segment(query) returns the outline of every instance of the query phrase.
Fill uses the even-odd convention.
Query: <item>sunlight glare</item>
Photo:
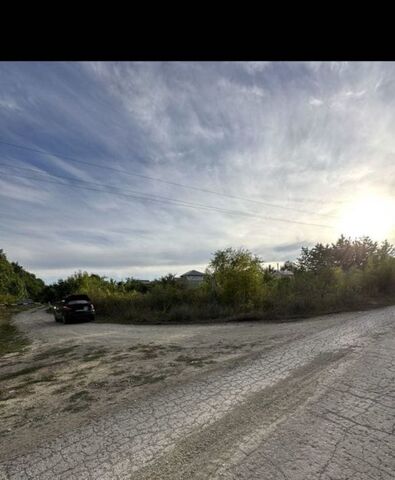
[[[341,216],[339,225],[341,233],[352,237],[369,236],[375,240],[381,241],[394,235],[395,225],[395,200],[388,197],[374,196],[359,198],[353,202],[344,209]]]

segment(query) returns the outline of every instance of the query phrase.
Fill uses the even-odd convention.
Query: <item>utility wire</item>
[[[141,174],[127,170],[106,166],[82,160],[66,155],[62,155],[55,153],[8,142],[0,140],[0,144],[1,144],[37,153],[43,155],[48,155],[62,159],[67,159],[74,162],[98,168],[106,169],[111,171],[145,179],[147,180],[159,182],[170,185],[194,190],[221,196],[250,202],[267,206],[279,206],[246,197],[223,193],[190,185],[170,181],[159,178]],[[323,200],[313,199],[292,199],[297,202],[306,202],[323,203]],[[292,207],[288,207],[282,206],[281,208],[292,210]],[[331,203],[344,203],[338,201],[334,202]]]
[[[249,212],[225,209],[225,208],[210,206],[212,205],[199,204],[172,199],[168,199],[164,197],[150,196],[135,195],[118,192],[110,191],[79,185],[67,184],[57,181],[51,181],[50,179],[38,178],[1,172],[4,175],[19,178],[23,178],[35,181],[54,184],[83,190],[87,190],[116,195],[128,198],[132,198],[144,201],[148,201],[160,203],[168,203],[185,207],[219,212],[234,215],[238,215],[265,220],[297,224],[307,226],[313,226],[323,228],[334,228],[334,226],[293,220],[276,217],[257,215]]]
[[[101,187],[110,188],[115,188],[117,189],[122,188],[116,185],[106,184],[88,181],[86,180],[78,179],[74,177],[69,177],[37,170],[25,167],[11,165],[3,163],[0,163],[0,166],[8,167],[13,169],[29,171],[35,174],[46,175],[51,177],[58,178],[70,181],[79,182]],[[277,208],[294,211],[305,214],[333,218],[337,218],[336,216],[303,210],[291,208],[273,204],[266,204],[266,205]],[[144,196],[151,195],[144,192],[128,189],[127,192]],[[175,201],[179,202],[180,201],[184,202],[184,200],[180,200],[167,197],[163,197],[155,194],[156,197],[165,199],[166,200]]]

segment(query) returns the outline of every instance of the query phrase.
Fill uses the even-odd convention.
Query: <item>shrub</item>
[[[243,317],[280,318],[329,312],[362,306],[385,297],[395,299],[395,266],[394,249],[387,241],[379,245],[367,238],[352,241],[342,237],[333,245],[318,244],[311,249],[303,248],[300,258],[294,263],[286,262],[286,268],[294,272],[294,278],[274,278],[272,269],[263,269],[261,259],[247,250],[229,248],[215,253],[208,267],[203,285],[192,289],[177,281],[174,275],[169,274],[147,285],[131,278],[118,282],[85,272],[79,272],[46,288],[45,293],[49,299],[59,299],[70,293],[86,293],[91,297],[96,307],[99,319],[120,322],[181,322],[206,321],[228,317],[238,318]]]

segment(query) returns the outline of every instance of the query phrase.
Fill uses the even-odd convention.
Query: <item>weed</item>
[[[107,352],[106,350],[102,349],[98,349],[98,350],[86,353],[83,357],[83,360],[87,362],[89,361],[93,361],[103,357]]]
[[[11,323],[11,316],[21,310],[4,307],[6,308],[0,307],[0,356],[21,351],[28,345],[28,341],[21,333],[16,326]]]
[[[71,395],[68,399],[70,403],[70,404],[74,404],[82,402],[86,403],[95,399],[94,398],[87,390],[81,390]]]
[[[139,344],[136,345],[128,348],[128,351],[134,351],[140,348],[142,346]]]
[[[127,370],[114,370],[110,373],[114,376],[116,376],[123,375],[125,373],[127,373]]]
[[[166,375],[156,375],[156,376],[149,374],[138,374],[136,375],[132,375],[128,377],[130,383],[134,386],[139,386],[145,384],[150,384],[155,383],[162,380],[166,378]]]
[[[157,358],[158,356],[158,354],[154,352],[145,352],[142,358],[145,359],[150,359]]]
[[[208,364],[214,364],[217,363],[213,360],[211,360],[209,356],[203,357],[190,357],[183,355],[181,355],[176,358],[175,357],[175,361],[185,363],[195,367],[202,367]]]
[[[37,378],[29,378],[24,382],[15,387],[17,389],[21,389],[27,386],[39,383],[44,383],[51,382],[55,380],[55,378],[54,374],[47,374],[41,376]]]
[[[88,383],[88,387],[95,388],[101,388],[107,385],[107,382],[105,381],[97,381],[93,382],[92,381],[89,385]]]
[[[36,366],[26,367],[26,368],[19,370],[15,372],[11,372],[7,374],[0,376],[0,381],[2,381],[12,379],[20,376],[29,374],[37,371],[43,368],[44,368],[44,366],[38,365]]]
[[[178,345],[170,345],[166,347],[168,351],[173,352],[181,351],[185,349],[186,348]]]
[[[74,350],[77,346],[73,345],[71,346],[59,348],[52,348],[35,355],[34,360],[38,361],[46,359],[52,356],[52,357],[56,357],[63,356],[69,353]]]
[[[62,411],[64,412],[77,413],[77,412],[85,410],[89,408],[89,405],[87,404],[68,404]]]
[[[71,395],[68,399],[69,403],[63,410],[65,412],[76,412],[84,410],[89,407],[89,402],[94,400],[94,397],[90,395],[90,393],[86,390],[82,390]]]
[[[73,386],[71,385],[65,385],[61,387],[56,389],[53,393],[59,394],[67,392],[73,389]]]

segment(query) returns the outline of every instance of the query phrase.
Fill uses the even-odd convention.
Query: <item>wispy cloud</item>
[[[361,191],[379,191],[392,196],[394,189],[395,63],[314,62],[310,63],[265,62],[63,63],[0,63],[2,86],[0,98],[0,140],[55,153],[61,156],[44,155],[0,144],[1,162],[88,182],[116,185],[120,193],[137,192],[226,209],[247,211],[259,216],[331,225],[341,206]],[[36,181],[26,170],[23,178],[2,176],[2,172],[18,174],[18,170],[0,167],[0,210],[11,216],[2,218],[1,246],[10,256],[50,279],[80,268],[113,275],[152,276],[189,267],[203,268],[215,250],[229,246],[244,246],[257,252],[267,261],[279,261],[293,255],[303,242],[332,241],[340,233],[336,230],[190,208],[114,194],[100,187],[76,182],[78,188]],[[310,213],[293,212],[151,180],[134,174],[296,208]]]

